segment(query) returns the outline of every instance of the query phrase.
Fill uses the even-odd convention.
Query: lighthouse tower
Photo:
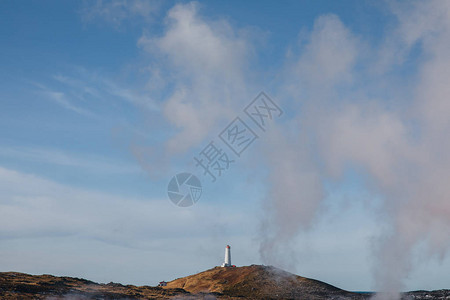
[[[222,263],[222,267],[229,267],[233,266],[231,264],[231,256],[230,247],[231,246],[227,245],[225,251],[225,259],[223,265]]]

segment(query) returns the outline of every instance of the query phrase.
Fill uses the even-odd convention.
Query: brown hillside
[[[118,283],[100,284],[88,280],[68,277],[59,277],[48,275],[31,275],[13,272],[0,273],[0,299],[43,299],[47,300],[112,299],[249,299],[368,299],[370,295],[347,292],[322,282],[298,276],[272,267],[258,266],[253,265],[248,267],[230,268],[215,268],[197,274],[171,281],[166,288],[147,286],[123,285]],[[402,299],[428,300],[435,299],[450,299],[450,290],[441,290],[437,291],[418,291],[405,293]]]
[[[12,272],[0,273],[0,299],[43,299],[48,300],[69,299],[73,300],[82,299],[171,299],[169,298],[198,299],[182,289],[171,289],[165,290],[159,287],[123,285],[117,283],[101,284],[83,279],[67,277],[59,277],[48,275],[30,275],[22,273]]]
[[[218,267],[193,275],[177,279],[172,281],[167,284],[167,288],[181,288],[193,294],[201,292],[206,293],[214,292],[234,297],[241,297],[257,299],[365,299],[366,297],[360,294],[348,292],[319,281],[295,275],[285,271],[269,266],[252,265],[250,266],[225,268]]]

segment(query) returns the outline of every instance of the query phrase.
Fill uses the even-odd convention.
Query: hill
[[[177,279],[168,283],[166,288],[180,288],[194,294],[202,292],[207,294],[212,292],[232,297],[244,297],[248,299],[357,299],[365,299],[369,296],[346,291],[320,281],[310,279],[293,274],[271,266],[252,265],[251,266],[224,268],[218,267],[193,275]]]
[[[124,285],[117,283],[100,284],[84,279],[68,277],[58,277],[50,275],[31,275],[14,272],[8,272],[0,273],[0,299],[43,299],[47,300],[108,299],[306,299],[310,300],[321,299],[369,299],[371,295],[349,292],[319,281],[295,275],[273,267],[267,266],[254,265],[245,267],[229,268],[222,268],[218,267],[193,275],[173,280],[163,287]],[[429,291],[418,291],[405,293],[402,299],[450,299],[450,290]]]
[[[48,275],[30,275],[22,273],[12,272],[0,273],[0,299],[41,299],[50,300],[69,299],[73,300],[80,299],[168,299],[176,297],[180,297],[189,296],[189,293],[181,289],[163,289],[159,287],[154,287],[146,286],[138,287],[131,285],[123,285],[115,283],[103,284],[99,284],[88,280],[68,277],[59,277]]]

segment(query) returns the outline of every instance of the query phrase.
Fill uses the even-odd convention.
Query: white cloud
[[[338,83],[351,81],[353,75],[351,71],[359,54],[358,49],[358,41],[348,29],[344,25],[336,15],[322,15],[315,20],[313,29],[310,36],[302,50],[302,54],[293,67],[292,72],[296,74],[297,84],[317,85],[317,89],[329,87]]]
[[[178,134],[168,141],[167,146],[169,153],[182,153],[199,143],[222,121],[231,119],[234,109],[241,108],[241,99],[250,99],[247,95],[248,88],[245,74],[250,47],[244,38],[239,36],[231,26],[225,21],[210,21],[203,18],[198,14],[199,5],[194,2],[186,4],[178,4],[168,12],[165,31],[161,37],[156,38],[145,35],[141,37],[138,44],[149,54],[158,58],[160,62],[156,62],[149,68],[158,70],[158,75],[162,69],[169,83],[173,85],[173,90],[164,102],[164,117],[179,130]]]

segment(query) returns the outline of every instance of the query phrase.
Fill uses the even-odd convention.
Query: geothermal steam
[[[404,280],[412,268],[412,252],[419,244],[426,245],[429,257],[444,257],[450,242],[450,135],[450,2],[415,2],[413,6],[396,5],[389,7],[395,17],[395,30],[386,32],[386,39],[379,45],[373,46],[355,35],[334,14],[318,17],[312,31],[303,43],[299,52],[291,56],[284,87],[285,94],[299,101],[283,104],[296,107],[299,112],[288,126],[277,132],[292,132],[296,127],[299,134],[288,138],[289,144],[280,137],[270,139],[278,150],[267,152],[272,172],[271,187],[267,200],[272,209],[264,223],[264,236],[262,244],[262,257],[273,263],[272,257],[280,257],[275,253],[265,253],[274,250],[266,245],[276,245],[295,237],[297,230],[308,227],[313,216],[317,217],[318,209],[323,193],[318,178],[340,178],[347,166],[356,166],[360,173],[368,174],[373,182],[374,192],[383,196],[384,214],[390,226],[374,247],[376,262],[374,273],[379,298],[391,298],[404,288]],[[278,155],[297,162],[295,166],[277,160]],[[418,63],[413,66],[407,62],[415,55]]]

